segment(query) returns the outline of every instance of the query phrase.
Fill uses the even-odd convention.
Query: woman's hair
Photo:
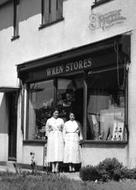
[[[54,112],[57,111],[59,112],[59,110],[56,106],[54,109],[53,107],[51,114],[53,115]]]
[[[75,113],[72,111],[70,111],[69,113],[69,117],[72,113],[75,117]]]

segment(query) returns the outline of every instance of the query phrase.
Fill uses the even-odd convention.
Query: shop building
[[[45,165],[46,151],[46,145],[47,141],[45,131],[45,125],[47,120],[51,115],[52,109],[57,106],[60,111],[60,115],[66,122],[70,110],[74,112],[77,120],[81,123],[83,136],[83,140],[81,143],[82,165],[97,164],[105,158],[111,158],[115,157],[126,166],[131,168],[136,166],[135,134],[136,132],[135,121],[136,105],[135,101],[136,89],[135,91],[136,79],[135,77],[136,69],[135,63],[136,55],[135,51],[136,33],[135,29],[136,25],[134,18],[136,10],[135,1],[107,0],[92,1],[88,0],[84,2],[80,0],[57,0],[52,1],[44,0],[39,1],[33,0],[7,1],[2,0],[0,7],[0,17],[4,18],[0,23],[0,59],[0,97],[1,101],[0,112],[0,142],[2,146],[0,158],[0,163],[12,161],[25,165],[30,164],[30,153],[34,152],[36,162],[39,167]]]

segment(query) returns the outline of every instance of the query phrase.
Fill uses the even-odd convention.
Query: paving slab
[[[70,179],[81,181],[81,178],[79,176],[79,172],[67,173],[68,172],[64,173],[60,173],[60,175],[66,177]]]

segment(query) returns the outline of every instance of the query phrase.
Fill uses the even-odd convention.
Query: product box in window
[[[100,113],[100,130],[102,138],[102,140],[123,140],[124,124],[124,108],[112,108],[114,109],[109,109],[101,110]]]

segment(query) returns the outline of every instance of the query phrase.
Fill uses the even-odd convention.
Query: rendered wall
[[[31,152],[35,153],[35,159],[36,165],[37,165],[43,166],[44,150],[44,146],[38,145],[24,145],[23,150],[23,162],[21,163],[27,164],[31,164],[31,158],[30,154]]]
[[[129,145],[128,149],[129,161],[128,165],[132,168],[132,167],[136,167],[136,118],[135,120],[136,116],[136,32],[135,29],[132,33],[131,40],[131,62],[129,66],[129,70],[128,87],[128,100],[129,98],[128,105],[128,117],[129,139]]]
[[[7,161],[8,159],[8,119],[7,108],[6,101],[5,97],[3,93],[0,93],[0,146],[1,144],[0,149],[0,161]]]
[[[136,12],[135,0],[129,0],[131,1],[123,0],[115,0],[108,3],[102,5],[96,8],[91,11],[91,1],[89,0],[84,1],[80,0],[65,0],[63,3],[63,12],[64,20],[56,24],[50,26],[43,29],[39,30],[39,27],[41,23],[41,8],[40,1],[34,0],[20,0],[19,15],[19,32],[20,38],[16,40],[12,41],[11,40],[13,33],[13,7],[11,3],[7,5],[0,8],[0,18],[4,18],[0,20],[0,82],[0,86],[3,85],[17,86],[18,84],[16,68],[16,65],[45,56],[56,53],[60,52],[87,44],[88,44],[104,39],[108,38],[112,36],[132,30],[135,26],[134,19]],[[89,29],[90,22],[89,18],[92,13],[99,14],[105,14],[111,11],[121,9],[121,16],[126,18],[123,23],[119,24],[115,24],[111,27],[105,30],[103,30],[100,28],[93,31]]]
[[[127,162],[128,160],[126,152],[127,152],[127,146],[123,145],[115,145],[109,144],[105,145],[101,144],[87,144],[89,145],[84,145],[82,148],[82,166],[91,165],[96,165],[100,162],[107,158],[116,158],[125,166],[127,166]]]
[[[20,94],[18,98],[18,102],[17,113],[17,148],[16,150],[17,162],[22,163],[23,161],[23,145],[24,131],[21,126],[22,117],[21,113],[22,115],[21,109],[22,109],[21,107],[22,103],[21,105],[22,99],[22,92],[20,92]]]

